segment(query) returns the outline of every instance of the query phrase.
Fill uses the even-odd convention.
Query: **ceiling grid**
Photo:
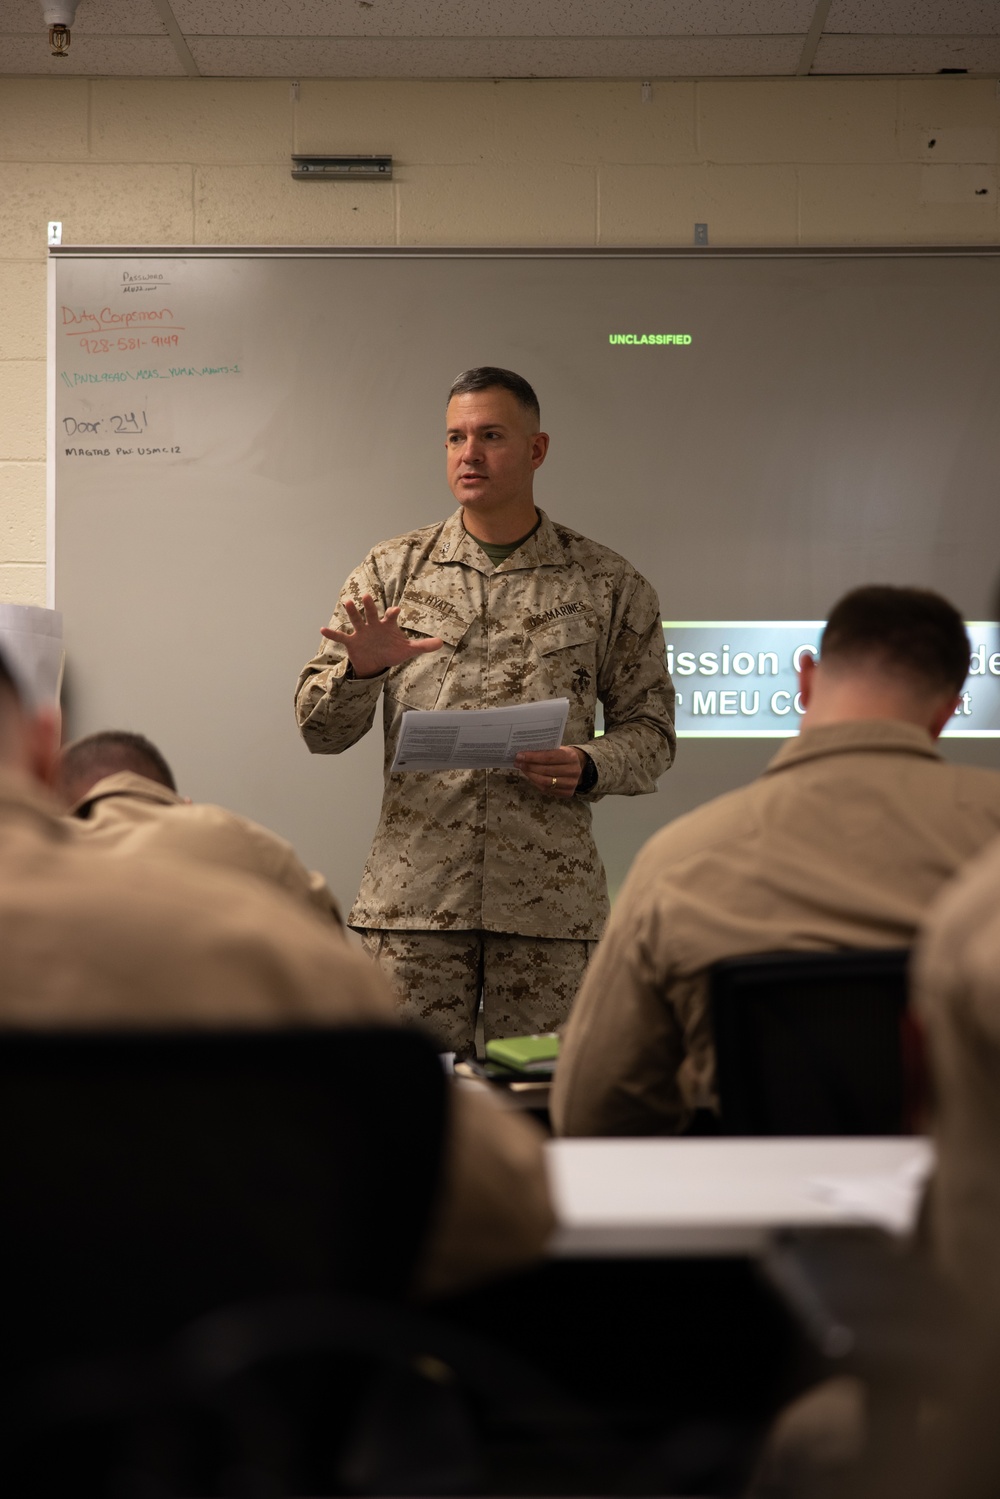
[[[169,0],[151,0],[169,35],[180,62],[189,76],[199,77],[199,70],[175,17]]]
[[[947,71],[987,77],[1000,74],[1000,4],[995,0],[405,0],[172,0],[81,0],[68,58],[50,58],[39,0],[5,0],[0,12],[0,75],[123,77],[474,79],[513,78],[635,79],[933,75]]]

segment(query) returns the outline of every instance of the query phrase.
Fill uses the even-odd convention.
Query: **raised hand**
[[[412,639],[404,634],[397,624],[400,607],[391,607],[380,617],[377,606],[370,593],[361,598],[361,609],[350,599],[345,601],[344,607],[353,631],[340,631],[325,627],[320,631],[323,636],[344,645],[356,678],[371,677],[420,655],[438,650],[445,644],[441,638]]]

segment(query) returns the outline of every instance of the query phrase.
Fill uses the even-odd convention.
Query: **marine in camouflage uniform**
[[[549,438],[537,432],[537,403],[524,421],[526,383],[506,371],[484,370],[458,377],[449,406],[449,483],[463,507],[444,521],[379,544],[346,582],[330,627],[340,639],[329,639],[300,675],[296,698],[298,723],[311,752],[340,753],[369,731],[382,693],[386,781],[381,818],[348,924],[363,931],[365,946],[393,982],[404,1010],[428,1023],[444,1046],[470,1055],[480,994],[487,1038],[554,1028],[564,1021],[608,912],[606,879],[591,831],[591,801],[610,793],[651,793],[673,755],[673,701],[656,594],[625,558],[537,512],[531,494],[531,475],[544,456]],[[517,768],[390,773],[405,710],[480,709],[560,697],[570,702],[561,763],[533,782]],[[366,625],[385,624],[395,610],[399,653],[423,649],[386,670],[353,670]],[[506,523],[523,522],[494,563],[480,542],[502,509]],[[595,739],[597,701],[604,705],[604,734]]]
[[[349,628],[342,603],[371,593],[381,611],[398,604],[403,632],[444,639],[445,648],[363,681],[350,676],[344,647],[329,641],[300,675],[296,700],[301,733],[313,753],[338,753],[357,742],[370,728],[382,693],[386,777],[381,818],[348,924],[380,933],[366,943],[373,955],[392,963],[394,947],[414,978],[407,1005],[467,1051],[468,1008],[452,1003],[475,978],[481,944],[463,939],[479,932],[568,943],[566,982],[559,983],[546,954],[544,986],[536,985],[528,942],[504,942],[499,1005],[492,1005],[488,979],[484,996],[486,1035],[515,1034],[561,1024],[609,911],[605,874],[591,833],[591,802],[608,793],[650,793],[673,757],[672,689],[667,671],[657,596],[625,558],[542,515],[538,531],[495,569],[457,512],[444,522],[377,545],[346,583],[332,624]],[[488,708],[557,697],[570,700],[565,742],[582,748],[597,770],[594,788],[567,801],[544,798],[513,769],[390,773],[403,713],[407,709]],[[414,933],[462,934],[463,941],[436,945],[433,961]],[[604,734],[594,739],[597,699],[604,708]]]

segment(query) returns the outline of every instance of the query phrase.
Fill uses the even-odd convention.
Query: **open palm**
[[[325,627],[321,630],[323,636],[344,646],[355,675],[360,678],[374,676],[394,666],[401,665],[419,655],[439,650],[445,642],[439,638],[413,639],[403,633],[397,622],[400,607],[391,607],[380,617],[374,598],[366,593],[361,600],[361,609],[351,599],[345,600],[344,609],[353,628],[347,632]]]

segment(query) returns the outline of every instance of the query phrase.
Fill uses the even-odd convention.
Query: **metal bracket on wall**
[[[293,154],[291,176],[299,180],[325,180],[329,181],[360,180],[392,180],[392,155],[317,155]]]

